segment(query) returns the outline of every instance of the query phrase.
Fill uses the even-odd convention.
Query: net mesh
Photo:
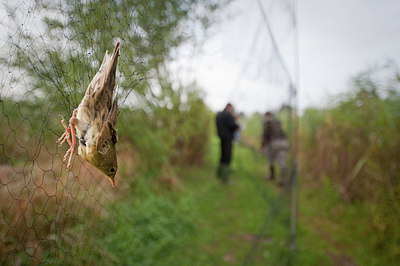
[[[156,66],[167,59],[170,47],[178,46],[173,30],[177,27],[174,18],[159,17],[165,24],[157,23],[158,19],[150,15],[158,8],[157,1],[128,1],[21,1],[5,2],[0,10],[0,89],[0,209],[0,260],[2,264],[38,264],[44,262],[59,264],[74,264],[78,253],[83,263],[91,248],[102,254],[94,241],[93,233],[102,236],[108,229],[102,218],[107,216],[105,205],[115,200],[109,181],[96,169],[78,156],[74,157],[71,170],[67,171],[63,158],[68,146],[58,146],[56,141],[64,131],[60,123],[60,115],[68,119],[82,98],[87,86],[97,71],[106,50],[111,51],[116,40],[124,40],[117,73],[119,101],[120,106],[133,106],[145,114],[152,105],[168,106],[169,100],[158,96],[159,92],[149,85],[152,77],[164,76]],[[287,87],[292,81],[290,76],[286,76],[276,49],[262,60],[267,60],[279,74],[281,87]],[[185,1],[189,19],[200,15],[205,9],[190,8],[193,1]],[[181,26],[181,31],[192,34],[199,28],[194,19],[187,27]],[[159,42],[159,27],[172,36]],[[240,92],[232,92],[232,98],[240,97]],[[283,97],[285,102],[294,98]],[[124,49],[125,44],[133,47]]]
[[[121,36],[120,32],[114,31],[107,41],[98,42],[101,36],[87,32],[89,39],[83,31],[90,30],[91,21],[81,21],[85,14],[76,14],[77,9],[90,15],[87,20],[103,17],[105,21],[94,21],[111,30],[118,26],[122,29],[130,26],[127,20],[108,20],[109,8],[117,5],[95,5],[89,2],[72,5],[69,1],[18,1],[12,4],[3,4],[5,8],[1,11],[2,45],[0,72],[1,87],[0,96],[0,193],[1,197],[0,228],[0,256],[2,264],[22,264],[27,262],[35,264],[42,262],[71,263],[76,251],[82,249],[79,243],[91,244],[90,234],[82,234],[87,229],[98,234],[104,233],[105,225],[100,217],[104,217],[104,203],[113,201],[110,184],[94,167],[87,163],[79,156],[75,156],[71,170],[67,171],[62,158],[68,146],[59,147],[56,141],[63,132],[60,115],[68,118],[79,103],[87,86],[99,67],[105,50],[111,50],[116,36]],[[126,86],[135,86],[139,82],[140,64],[133,63],[129,54],[121,60],[126,64],[139,65],[138,71],[119,73],[117,78],[125,80]],[[124,102],[128,92],[120,91],[121,98]],[[81,24],[64,27],[76,21]],[[98,46],[101,42],[105,47]]]

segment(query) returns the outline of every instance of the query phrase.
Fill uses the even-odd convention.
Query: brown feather
[[[115,88],[116,70],[120,48],[119,41],[115,46],[113,53],[111,56],[106,52],[99,70],[90,83],[87,89],[84,97],[78,107],[77,117],[72,120],[77,130],[77,135],[80,141],[78,150],[80,155],[86,160],[95,166],[109,177],[113,184],[115,175],[117,168],[117,161],[115,145],[118,139],[115,128],[117,120],[118,110],[118,101],[115,94]]]

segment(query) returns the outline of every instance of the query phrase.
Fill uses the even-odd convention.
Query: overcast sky
[[[179,71],[174,71],[179,79],[188,82],[195,80],[205,92],[207,104],[215,111],[222,109],[227,102],[232,102],[238,110],[248,113],[276,109],[289,102],[289,83],[299,81],[299,108],[303,109],[310,106],[323,106],[336,95],[349,90],[349,79],[358,73],[388,60],[393,60],[400,66],[400,0],[297,0],[298,43],[296,40],[296,31],[293,25],[293,4],[296,0],[260,0],[278,49],[274,48],[266,21],[264,20],[258,0],[234,0],[218,19],[222,22],[212,28],[205,42],[198,46],[187,45],[180,49],[178,59],[172,66]],[[0,9],[0,22],[8,18]],[[299,59],[299,72],[296,72],[296,58]],[[284,70],[283,63],[288,71]]]
[[[294,32],[291,1],[275,0],[260,0],[270,24],[280,52],[289,71],[290,79],[296,81],[296,46],[299,54],[299,105],[301,109],[310,106],[320,106],[325,104],[335,95],[349,90],[349,79],[361,71],[392,58],[400,66],[400,0],[298,0],[298,47]],[[266,23],[263,19],[257,0],[236,0],[226,13],[221,24],[213,29],[211,36],[200,48],[184,48],[182,54],[187,54],[180,61],[182,78],[189,80],[194,78],[206,92],[206,101],[213,110],[219,110],[229,101],[234,103],[239,111],[251,112],[277,108],[288,101],[289,78],[285,73],[273,47]]]

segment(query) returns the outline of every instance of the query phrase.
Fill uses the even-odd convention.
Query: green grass
[[[394,258],[382,252],[377,251],[376,238],[376,232],[372,231],[369,218],[373,210],[376,206],[359,202],[350,204],[342,200],[338,192],[333,186],[331,182],[325,179],[323,187],[319,190],[313,189],[305,184],[301,185],[300,196],[300,219],[299,246],[308,249],[313,249],[318,254],[327,258],[336,265],[345,264],[346,261],[354,263],[356,265],[398,265]],[[315,245],[316,241],[320,245]]]
[[[102,238],[96,243],[102,243],[92,252],[84,252],[86,257],[80,261],[89,264],[94,261],[104,265],[268,265],[342,265],[346,263],[361,265],[391,265],[391,263],[373,253],[373,239],[365,234],[367,224],[362,224],[362,218],[367,210],[365,206],[351,206],[342,201],[336,189],[328,182],[320,189],[316,190],[302,183],[300,184],[298,225],[296,249],[291,249],[289,245],[289,227],[290,221],[289,208],[290,198],[273,183],[263,179],[268,168],[266,160],[254,150],[239,144],[235,145],[232,166],[234,172],[232,176],[233,185],[223,185],[215,176],[218,158],[218,139],[212,138],[208,159],[203,167],[192,167],[176,169],[176,173],[182,183],[183,190],[161,190],[154,187],[155,179],[141,176],[138,184],[132,186],[131,194],[109,208],[105,225],[108,229],[98,236]],[[255,244],[258,236],[260,240]]]
[[[198,221],[198,237],[196,241],[200,249],[193,252],[193,254],[202,253],[202,257],[199,265],[203,264],[214,265],[223,265],[227,262],[242,263],[252,243],[249,239],[257,234],[264,221],[265,216],[269,213],[269,207],[264,197],[263,193],[276,193],[272,187],[268,189],[267,184],[261,181],[263,161],[260,157],[254,157],[251,152],[243,148],[237,146],[234,151],[235,155],[235,159],[232,166],[234,173],[232,176],[233,185],[227,186],[220,183],[215,177],[215,170],[217,166],[217,152],[215,149],[211,154],[211,162],[209,167],[204,169],[199,169],[198,172],[192,172],[192,176],[188,176],[184,179],[187,190],[194,195],[195,201],[197,205]],[[214,138],[212,148],[219,147],[216,140]],[[248,173],[250,168],[251,175]]]
[[[281,191],[275,184],[264,180],[267,168],[267,162],[259,153],[236,143],[234,151],[232,185],[223,185],[215,176],[218,158],[218,140],[213,137],[207,163],[202,167],[177,169],[177,173],[183,185],[183,191],[152,191],[150,181],[141,180],[140,190],[133,190],[131,196],[111,208],[108,223],[112,233],[107,233],[102,238],[104,255],[100,256],[105,264],[148,265],[244,265],[245,261],[249,265],[329,265],[329,258],[323,253],[314,250],[314,246],[300,247],[296,253],[289,248],[289,196],[282,196]],[[316,241],[312,243],[320,247],[320,242]],[[260,240],[254,245],[258,236]]]
[[[284,193],[272,182],[263,179],[268,169],[267,161],[255,150],[236,142],[234,150],[232,185],[224,185],[215,176],[218,159],[218,139],[213,137],[208,155],[203,166],[174,169],[184,189],[161,189],[153,184],[158,180],[143,173],[131,187],[128,195],[109,206],[104,224],[105,230],[99,233],[97,241],[92,241],[87,250],[80,250],[81,258],[74,257],[73,261],[85,264],[95,263],[99,265],[343,265],[347,263],[353,263],[357,265],[393,265],[391,260],[386,260],[384,255],[378,256],[374,250],[374,238],[367,234],[368,222],[362,217],[368,217],[368,206],[357,204],[350,205],[343,201],[335,188],[327,181],[318,189],[313,188],[308,183],[300,182],[298,219],[296,249],[291,249],[289,244],[290,234],[289,195]]]

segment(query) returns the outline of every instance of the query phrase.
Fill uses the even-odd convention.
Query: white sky
[[[298,0],[299,51],[299,103],[300,109],[310,106],[320,106],[326,104],[331,97],[349,90],[349,79],[363,70],[391,59],[400,65],[400,0]],[[237,0],[229,9],[223,23],[213,29],[212,34],[201,48],[186,47],[182,49],[182,56],[178,62],[181,77],[185,80],[195,79],[206,92],[206,102],[214,110],[219,110],[229,101],[233,103],[239,111],[251,112],[277,108],[288,101],[288,80],[276,58],[271,55],[273,47],[256,0]],[[290,30],[292,21],[290,10],[291,0],[261,0],[272,28],[281,53],[293,79],[295,79],[295,33]]]

